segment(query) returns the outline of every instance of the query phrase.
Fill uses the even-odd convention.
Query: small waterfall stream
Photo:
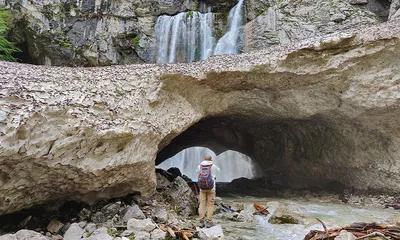
[[[227,151],[217,156],[210,150],[206,148],[202,147],[193,147],[184,150],[172,157],[166,160],[156,167],[161,168],[166,170],[171,167],[177,167],[181,170],[182,174],[186,175],[193,180],[197,182],[197,176],[196,171],[197,167],[201,162],[206,154],[210,154],[214,160],[215,158],[215,163],[221,170],[220,174],[217,179],[218,182],[229,182],[237,178],[244,177],[248,178],[252,178],[256,176],[256,170],[252,160],[247,156],[241,153],[234,151]]]
[[[228,20],[228,25],[226,34],[216,43],[213,30],[214,24],[214,16],[209,7],[207,13],[202,13],[195,11],[180,13],[174,16],[163,15],[158,17],[155,28],[155,34],[157,47],[156,52],[156,62],[161,64],[179,62],[189,62],[206,59],[212,55],[227,54],[235,54],[239,53],[238,44],[240,37],[240,29],[243,24],[243,12],[244,0],[239,0],[238,4],[233,7],[229,13]]]
[[[238,48],[240,29],[243,24],[243,6],[244,0],[240,0],[236,6],[229,11],[228,22],[228,30],[224,36],[219,40],[216,46],[214,51],[214,55],[227,54],[239,54]]]

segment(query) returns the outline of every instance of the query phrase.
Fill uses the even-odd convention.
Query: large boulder
[[[400,146],[399,111],[400,21],[393,20],[381,25],[275,47],[247,54],[216,56],[204,61],[188,64],[119,66],[96,68],[78,68],[39,66],[0,62],[0,215],[55,199],[66,197],[91,203],[100,198],[118,197],[133,192],[149,197],[155,192],[156,180],[154,166],[190,146],[207,146],[217,154],[232,148],[251,157],[271,182],[286,187],[301,189],[308,188],[345,187],[372,192],[384,191],[395,194],[400,192]],[[177,181],[186,182],[178,176]]]

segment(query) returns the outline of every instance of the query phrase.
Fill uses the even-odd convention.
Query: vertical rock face
[[[253,19],[246,24],[246,51],[258,49],[271,45],[287,44],[287,43],[335,32],[354,27],[358,25],[364,25],[377,23],[377,17],[371,12],[365,10],[361,10],[343,1],[310,1],[282,1],[274,4],[263,6],[258,2],[258,8],[253,9],[249,14]],[[265,10],[259,14],[260,8]]]
[[[239,151],[253,158],[270,180],[286,187],[304,188],[323,187],[331,184],[365,190],[398,193],[400,184],[400,146],[399,111],[400,21],[393,21],[377,26],[272,48],[248,54],[215,56],[206,61],[189,64],[119,66],[95,68],[76,68],[37,66],[0,62],[0,214],[11,212],[50,200],[65,197],[91,202],[99,198],[117,197],[132,192],[150,195],[155,191],[155,159],[159,162],[189,146],[206,146],[218,153],[230,149]]]
[[[12,9],[14,18],[14,26],[12,30],[12,36],[24,53],[18,56],[24,62],[39,64],[65,66],[97,66],[151,62],[155,62],[156,41],[154,34],[157,17],[161,15],[173,15],[185,11],[199,11],[206,12],[209,6],[215,15],[215,36],[217,41],[227,29],[227,18],[229,10],[238,2],[234,1],[199,1],[175,0],[171,1],[157,0],[125,0],[117,1],[95,0],[62,1],[56,0],[42,1],[12,0],[8,1],[0,0],[0,5]],[[378,4],[382,1],[368,1],[368,5],[379,7],[364,7],[363,2],[351,1],[352,5],[342,0],[263,1],[246,0],[247,23],[245,30],[247,37],[243,51],[248,51],[262,48],[266,46],[282,44],[349,28],[359,25],[377,23],[377,18],[374,12],[385,20],[389,14],[389,5]],[[393,17],[398,6],[398,0],[393,0],[390,13]]]

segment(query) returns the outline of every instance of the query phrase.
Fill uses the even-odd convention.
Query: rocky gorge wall
[[[400,192],[399,88],[400,74],[400,20],[393,20],[380,25],[303,41],[244,54],[215,56],[206,61],[184,64],[153,65],[149,64],[87,68],[52,67],[0,62],[0,214],[8,213],[50,200],[66,197],[91,203],[100,198],[115,197],[134,192],[149,196],[154,192],[156,182],[154,170],[155,164],[189,146],[205,146],[217,153],[230,149],[239,151],[249,156],[261,166],[267,178],[285,187],[302,188],[324,187],[332,184],[374,192],[384,191],[394,194]]]
[[[0,4],[13,12],[13,24],[10,36],[24,52],[16,56],[23,62],[28,63],[62,66],[97,66],[151,62],[155,62],[155,53],[156,43],[154,34],[157,17],[164,14],[171,15],[186,11],[206,11],[208,6],[215,15],[215,33],[217,40],[226,29],[227,16],[229,11],[236,3],[235,1],[206,1],[176,0],[172,1],[156,0],[123,0],[119,1],[91,0],[68,1],[50,0],[43,1],[33,0],[0,0]],[[245,38],[242,51],[247,52],[260,49],[267,46],[283,44],[352,28],[356,26],[375,24],[383,20],[396,17],[400,5],[398,0],[368,0],[362,1],[346,0],[329,0],[273,1],[265,0],[259,1],[245,0],[247,20],[244,29]]]

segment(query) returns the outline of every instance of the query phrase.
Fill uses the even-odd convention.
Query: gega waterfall
[[[189,62],[206,59],[212,55],[229,54],[235,54],[239,53],[240,31],[243,24],[243,4],[244,0],[240,0],[230,11],[228,17],[228,24],[226,33],[216,42],[214,30],[214,15],[209,8],[207,13],[203,13],[195,11],[180,13],[174,16],[163,15],[157,18],[155,34],[157,46],[156,53],[156,62],[161,64],[165,63],[184,62]]]

